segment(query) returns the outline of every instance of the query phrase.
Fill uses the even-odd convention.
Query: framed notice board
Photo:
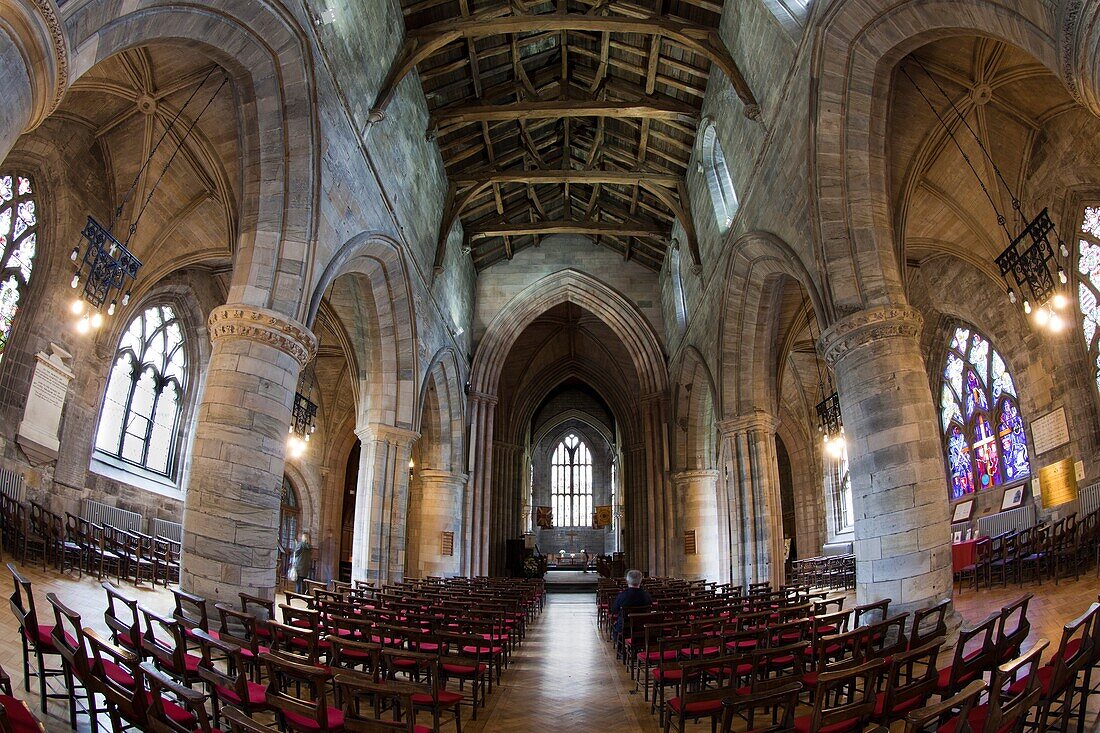
[[[1042,501],[1044,508],[1052,508],[1076,499],[1078,495],[1078,487],[1073,459],[1065,459],[1040,468],[1039,473]]]

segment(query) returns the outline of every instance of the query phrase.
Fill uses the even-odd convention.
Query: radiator
[[[25,498],[24,478],[21,472],[5,468],[0,468],[0,491],[11,499],[22,504]]]
[[[1097,483],[1080,490],[1078,498],[1078,518],[1081,519],[1100,508],[1100,483]]]
[[[1030,528],[1036,524],[1036,513],[1034,505],[1029,503],[1018,508],[978,518],[977,523],[979,536],[994,537],[1009,531]]]
[[[151,533],[154,537],[163,537],[178,542],[182,542],[182,527],[181,523],[155,518],[151,520]]]
[[[140,532],[143,527],[143,518],[140,514],[119,509],[94,500],[84,499],[82,517],[87,520],[97,524],[103,524],[126,530]]]
[[[967,532],[970,527],[970,522],[962,522],[951,524],[951,535],[954,539],[956,532],[963,539],[965,540]]]

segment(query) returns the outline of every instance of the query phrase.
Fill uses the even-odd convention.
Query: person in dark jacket
[[[613,629],[613,638],[617,639],[622,631],[625,616],[624,609],[648,606],[652,605],[653,601],[651,595],[640,587],[643,577],[639,570],[631,569],[626,573],[625,577],[627,584],[627,588],[619,593],[612,604],[610,611],[616,618]]]

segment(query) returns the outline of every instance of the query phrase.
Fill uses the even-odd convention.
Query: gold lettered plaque
[[[1039,472],[1042,501],[1044,508],[1051,508],[1076,499],[1078,495],[1078,487],[1075,469],[1072,459],[1065,459],[1055,463],[1042,467]]]

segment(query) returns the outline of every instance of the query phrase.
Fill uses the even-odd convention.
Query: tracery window
[[[1085,207],[1080,228],[1078,267],[1078,290],[1079,306],[1082,317],[1083,336],[1093,370],[1093,377],[1098,389],[1100,389],[1100,310],[1098,303],[1100,299],[1100,206]]]
[[[1020,481],[1031,475],[1024,422],[1019,410],[1018,394],[1004,360],[985,337],[974,329],[960,326],[954,330],[945,359],[940,397],[940,413],[950,486],[950,498],[955,501],[975,492]]]
[[[593,508],[592,477],[593,470],[590,450],[580,438],[574,434],[569,434],[554,450],[551,467],[551,499],[555,526],[563,527],[590,526]]]
[[[854,527],[854,520],[853,499],[849,461],[846,447],[844,447],[840,456],[833,460],[827,460],[827,486],[828,494],[832,499],[833,528],[837,534],[851,532]]]
[[[280,509],[279,534],[279,546],[291,550],[296,543],[299,532],[301,510],[298,494],[288,477],[284,475],[283,480]]]
[[[686,327],[687,321],[687,307],[682,272],[681,251],[679,247],[674,247],[669,250],[670,264],[670,273],[672,285],[675,315],[677,323],[680,328]]]
[[[705,128],[702,136],[701,161],[719,230],[723,233],[731,226],[739,205],[725,156],[717,137],[717,131],[714,124],[710,123]]]
[[[37,219],[36,202],[32,182],[29,177],[4,172],[0,177],[0,261],[3,265],[0,275],[0,358],[2,358],[11,335],[12,326],[31,278],[37,243]]]
[[[151,306],[131,321],[120,341],[104,399],[96,442],[96,450],[124,462],[170,478],[175,472],[181,435],[179,430],[186,385],[186,358],[183,328],[170,305]]]

